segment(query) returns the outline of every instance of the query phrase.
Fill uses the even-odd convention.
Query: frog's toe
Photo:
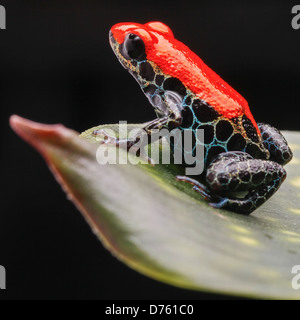
[[[220,198],[218,202],[210,202],[209,205],[214,208],[220,209],[226,207],[228,203],[229,199],[225,198]]]
[[[193,186],[193,190],[194,190],[201,194],[205,200],[209,201],[213,201],[213,197],[214,198],[210,192],[206,187]]]
[[[212,198],[213,198],[211,193],[209,189],[204,185],[197,180],[191,178],[186,176],[176,176],[176,179],[177,181],[186,182],[192,185],[194,190],[201,194],[204,198],[204,199],[209,201],[213,201]]]

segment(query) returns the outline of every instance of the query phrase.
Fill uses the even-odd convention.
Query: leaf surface
[[[175,180],[176,174],[183,174],[181,166],[169,165],[130,164],[100,165],[96,160],[97,151],[99,157],[99,141],[91,134],[95,129],[118,130],[118,125],[108,125],[91,129],[84,133],[79,138],[77,133],[60,125],[52,126],[37,124],[13,115],[11,122],[12,128],[42,154],[58,181],[84,216],[104,245],[119,259],[134,269],[152,278],[177,286],[197,290],[260,298],[271,298],[300,299],[300,290],[292,289],[292,267],[300,263],[300,132],[283,132],[294,153],[294,158],[286,167],[288,177],[276,194],[248,217],[224,210],[213,209],[188,185]],[[127,158],[127,152],[109,146],[111,153],[116,152],[124,162]],[[140,128],[140,125],[130,125],[127,129]],[[163,149],[168,146],[164,142]]]

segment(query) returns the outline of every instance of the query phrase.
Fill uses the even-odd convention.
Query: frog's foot
[[[176,180],[179,181],[190,183],[192,186],[193,184],[193,190],[201,194],[203,198],[210,202],[208,203],[211,207],[218,208],[226,208],[226,207],[230,201],[230,199],[228,198],[222,197],[218,195],[212,193],[209,189],[209,188],[204,185],[197,180],[191,178],[186,176],[176,176]]]
[[[137,138],[129,139],[120,139],[114,136],[109,135],[105,129],[99,129],[101,130],[96,130],[91,134],[95,137],[103,137],[103,140],[98,141],[102,144],[114,145],[118,147],[124,148],[128,150],[137,143],[138,143],[139,140]]]
[[[139,136],[129,139],[120,139],[114,136],[108,135],[104,128],[99,130],[97,130],[92,133],[95,136],[102,136],[103,140],[99,141],[100,144],[112,145],[117,147],[122,148],[132,153],[144,161],[152,165],[156,165],[153,159],[148,156],[144,151],[143,153],[143,146],[145,146],[146,145],[140,143],[141,137]]]
[[[193,190],[194,190],[201,194],[205,200],[210,201],[213,203],[221,200],[221,198],[219,196],[212,194],[210,190],[204,185],[197,180],[191,178],[187,176],[176,176],[176,179],[177,181],[186,182],[192,185],[193,185]]]
[[[278,179],[273,182],[262,186],[257,189],[254,189],[248,192],[244,198],[238,198],[220,197],[220,201],[213,203],[209,203],[209,205],[215,208],[222,208],[230,210],[241,214],[248,215],[261,205],[267,201],[277,190],[281,182]]]

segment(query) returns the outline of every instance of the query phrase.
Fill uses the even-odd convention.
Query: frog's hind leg
[[[194,189],[204,196],[205,199],[209,201],[211,206],[218,208],[225,208],[243,214],[249,214],[261,205],[275,193],[286,177],[286,173],[283,167],[279,164],[275,162],[266,160],[254,159],[248,154],[243,152],[228,152],[219,154],[211,163],[208,167],[206,173],[206,179],[207,187],[203,185],[195,180],[188,177],[179,177],[179,180],[188,182],[194,185]],[[233,197],[232,192],[248,191],[244,198]]]
[[[261,205],[276,192],[286,177],[286,172],[282,166],[274,161],[254,159],[246,153],[240,152],[229,152],[219,154],[209,166],[207,170],[206,179],[208,185],[211,190],[222,196],[222,200],[210,204],[214,207],[221,208],[227,208],[233,211],[244,214],[249,214]],[[241,191],[247,191],[247,194],[242,198],[231,198],[230,195],[233,192],[239,192]]]
[[[292,159],[293,155],[292,151],[290,149],[286,140],[279,130],[267,124],[262,123],[258,123],[258,126],[261,133],[264,145],[269,151],[270,153],[270,160],[274,161],[282,165],[286,164]]]

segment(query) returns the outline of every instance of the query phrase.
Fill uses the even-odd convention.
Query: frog
[[[225,209],[241,214],[248,215],[268,200],[279,188],[287,176],[286,171],[283,166],[289,162],[293,156],[292,152],[285,138],[279,130],[268,124],[256,122],[245,99],[202,61],[203,60],[184,44],[176,39],[171,29],[164,23],[157,21],[153,21],[143,24],[132,22],[117,23],[109,30],[109,41],[113,51],[121,64],[137,81],[156,113],[156,118],[146,124],[143,129],[149,137],[155,131],[163,128],[195,131],[200,129],[204,131],[204,141],[199,141],[195,136],[194,145],[202,143],[204,150],[204,168],[202,173],[197,176],[178,175],[175,180],[188,183],[214,208]],[[118,146],[126,146],[128,150],[137,142],[138,138],[114,140]],[[95,136],[101,132],[94,132]],[[176,146],[172,145],[173,151]]]

